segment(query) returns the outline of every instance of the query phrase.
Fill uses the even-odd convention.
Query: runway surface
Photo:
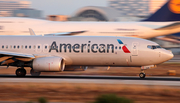
[[[0,103],[26,103],[28,102],[24,102],[14,101],[0,101]],[[50,103],[71,103],[69,102],[47,102]],[[31,102],[34,103],[40,103],[38,102]],[[73,103],[74,103],[74,102],[73,101]],[[75,101],[75,103],[76,103],[76,102]]]
[[[35,83],[86,83],[103,84],[123,84],[146,85],[154,85],[171,86],[180,86],[180,78],[178,77],[146,77],[145,79],[141,79],[138,77],[132,77],[114,76],[86,76],[88,75],[80,76],[76,76],[72,75],[68,76],[42,76],[36,77],[28,76],[21,78],[17,77],[14,75],[0,75],[0,83],[28,83],[26,82]]]

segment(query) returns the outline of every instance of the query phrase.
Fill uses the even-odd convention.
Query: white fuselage
[[[0,35],[29,35],[29,28],[32,28],[35,32],[37,35],[41,35],[53,33],[71,32],[80,31],[85,31],[84,33],[80,33],[76,35],[91,36],[121,36],[132,37],[145,38],[145,39],[154,37],[159,36],[166,35],[174,33],[180,32],[180,28],[176,29],[166,30],[157,30],[155,29],[163,27],[169,25],[176,22],[65,22],[51,21],[35,19],[22,18],[8,17],[1,17],[0,20]]]
[[[59,37],[53,36],[48,37],[44,36],[0,36],[0,50],[5,52],[9,52],[25,54],[33,54],[36,58],[45,57],[49,57],[53,56],[58,57],[62,57],[65,61],[65,65],[76,66],[87,66],[91,65],[96,66],[140,66],[153,65],[161,63],[166,61],[172,58],[174,54],[162,48],[152,49],[147,47],[150,46],[156,46],[159,44],[146,40],[137,38],[125,37],[106,37],[98,36],[100,37],[86,36],[57,36]]]

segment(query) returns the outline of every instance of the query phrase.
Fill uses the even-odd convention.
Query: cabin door
[[[132,45],[132,56],[138,56],[138,49],[139,43],[137,42],[133,42]]]
[[[132,45],[131,53],[132,55],[130,57],[130,63],[136,64],[139,60],[138,57],[138,51],[139,43],[137,42],[133,42]]]

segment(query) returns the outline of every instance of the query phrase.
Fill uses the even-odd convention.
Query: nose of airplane
[[[164,52],[160,52],[162,53],[162,57],[164,61],[167,61],[173,58],[174,56],[172,52],[167,50],[162,51]]]

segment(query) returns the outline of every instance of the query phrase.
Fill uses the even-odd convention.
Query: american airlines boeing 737
[[[127,37],[116,37],[108,36],[110,37],[98,36],[100,37],[94,36],[0,36],[0,66],[15,66],[19,68],[15,71],[17,76],[26,76],[26,71],[23,67],[31,67],[31,75],[36,76],[40,75],[40,72],[58,72],[66,70],[68,67],[72,67],[83,66],[83,67],[90,66],[101,66],[124,67],[141,67],[141,73],[139,74],[140,78],[145,78],[145,74],[143,70],[153,68],[157,64],[162,63],[169,60],[173,58],[173,54],[169,51],[162,48],[156,43],[146,40],[137,38]]]
[[[29,35],[28,27],[29,28],[33,28],[37,35],[53,36],[68,35],[73,35],[94,36],[119,36],[134,37],[148,39],[146,38],[151,38],[164,35],[168,35],[180,32],[180,22],[175,22],[180,20],[179,19],[179,15],[177,12],[173,12],[167,5],[171,4],[171,1],[177,1],[175,0],[170,0],[170,2],[169,0],[165,6],[169,9],[167,9],[158,11],[158,14],[156,13],[151,17],[144,21],[134,22],[62,22],[52,21],[33,19],[24,18],[6,17],[1,17],[0,20],[0,35]],[[164,15],[162,16],[164,17],[159,18],[155,15],[159,15],[159,13],[163,12],[163,13],[167,11],[168,12],[172,12]],[[171,14],[176,14],[174,15]],[[155,16],[156,18],[153,17]]]

